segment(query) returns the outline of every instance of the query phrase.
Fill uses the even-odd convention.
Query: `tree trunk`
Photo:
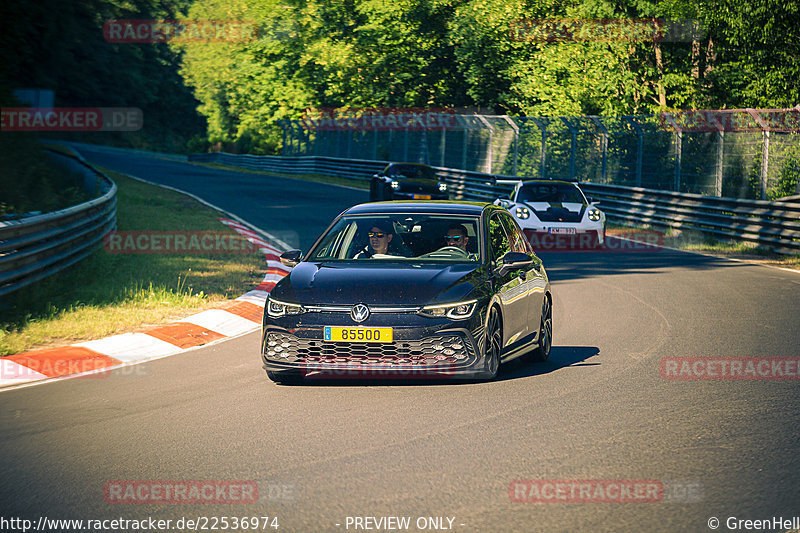
[[[655,57],[658,76],[657,88],[658,96],[658,102],[661,107],[666,107],[666,96],[664,86],[663,84],[664,70],[661,46],[659,42],[655,42]]]

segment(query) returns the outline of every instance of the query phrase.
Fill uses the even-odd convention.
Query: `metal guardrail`
[[[64,269],[90,254],[102,241],[105,234],[116,228],[116,186],[112,180],[89,165],[76,153],[73,158],[100,178],[104,192],[100,197],[62,210],[8,221],[0,221],[0,297]]]
[[[681,229],[690,229],[723,238],[751,241],[773,248],[781,252],[797,253],[800,249],[800,203],[776,202],[715,197],[686,193],[676,193],[638,188],[586,183],[580,185],[586,193],[599,201],[599,205],[611,218],[627,222],[650,224]]]
[[[640,188],[582,182],[581,187],[588,196],[593,197],[611,220],[626,223],[643,223],[673,228],[694,230],[720,237],[755,242],[784,253],[797,253],[800,249],[800,202],[775,202],[718,197]],[[223,153],[189,155],[189,161],[214,162],[271,172],[294,173],[315,173],[342,176],[357,179],[368,179],[389,162],[382,161],[351,160],[326,157],[306,156],[291,157],[238,155]],[[494,184],[497,179],[522,179],[516,176],[506,176],[438,167],[433,167],[439,176],[447,182],[453,199],[480,201],[491,201],[510,192],[511,187]]]

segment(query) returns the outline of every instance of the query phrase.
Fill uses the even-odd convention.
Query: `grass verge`
[[[195,162],[189,161],[190,164],[216,169],[223,170],[246,173],[274,176],[297,179],[367,190],[371,187],[369,180],[332,176],[320,174],[297,174],[254,170],[232,165],[228,165],[220,163],[209,163]]]
[[[238,254],[179,255],[110,253],[101,248],[85,259],[64,271],[0,299],[0,355],[8,355],[32,349],[74,343],[131,331],[181,318],[213,306],[224,300],[237,297],[256,286],[263,278],[266,267],[262,254]],[[229,231],[218,219],[222,214],[182,194],[140,182],[110,171],[105,171],[118,185],[118,231]]]
[[[628,230],[632,228],[641,229],[650,229],[664,233],[663,246],[690,251],[695,251],[715,255],[797,270],[800,270],[800,254],[793,254],[789,255],[776,253],[771,249],[752,242],[744,241],[720,240],[698,231],[670,228],[652,227],[648,225],[625,225],[608,222],[608,228]]]

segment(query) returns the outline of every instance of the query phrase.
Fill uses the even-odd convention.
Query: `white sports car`
[[[537,241],[556,241],[570,248],[580,248],[605,245],[606,215],[589,201],[576,183],[566,181],[550,180],[497,180],[496,184],[516,184],[508,198],[498,198],[494,203],[507,209],[515,218],[534,247]]]

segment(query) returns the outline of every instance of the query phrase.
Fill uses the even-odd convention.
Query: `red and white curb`
[[[267,262],[267,272],[263,281],[253,290],[232,301],[226,302],[218,307],[189,316],[177,322],[63,347],[35,350],[0,358],[0,386],[5,390],[38,382],[69,376],[102,372],[123,366],[173,355],[204,345],[245,334],[256,330],[260,327],[266,298],[269,292],[281,278],[288,274],[289,269],[280,263],[279,258],[281,252],[248,226],[232,219],[220,218],[222,223],[243,236],[263,253]]]

